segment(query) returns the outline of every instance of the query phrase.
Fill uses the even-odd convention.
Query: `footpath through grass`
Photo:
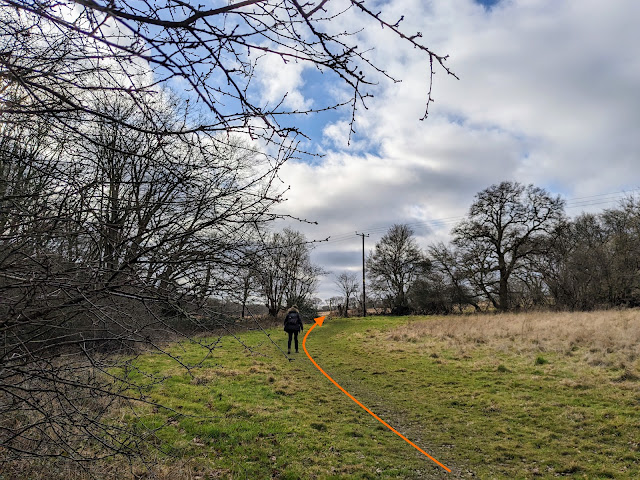
[[[400,333],[436,319],[375,317],[363,319],[330,319],[311,333],[306,346],[318,364],[348,391],[403,434],[453,470],[450,475],[392,433],[340,392],[313,366],[301,349],[290,363],[258,332],[241,336],[254,352],[247,351],[233,338],[224,338],[221,346],[190,375],[163,356],[143,356],[136,365],[144,371],[167,375],[167,379],[150,391],[153,400],[172,408],[173,412],[141,405],[137,412],[121,411],[120,420],[135,424],[142,430],[168,424],[157,432],[157,444],[163,453],[156,457],[152,471],[161,478],[242,478],[257,479],[394,478],[399,479],[428,478],[640,478],[640,382],[637,375],[638,364],[606,367],[586,363],[582,345],[575,345],[567,352],[544,352],[479,343],[467,344],[433,336],[408,336]],[[204,353],[194,346],[175,346],[185,362],[198,362]],[[286,333],[272,330],[273,338],[285,347]]]

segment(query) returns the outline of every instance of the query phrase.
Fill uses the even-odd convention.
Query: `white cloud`
[[[261,99],[264,104],[268,103],[271,108],[275,107],[278,104],[284,99],[282,106],[291,110],[304,111],[310,109],[313,103],[311,97],[305,97],[303,90],[304,85],[303,74],[306,69],[311,67],[301,62],[289,61],[285,62],[283,58],[275,55],[268,55],[258,59],[256,70],[256,77],[259,81]]]
[[[506,178],[534,184],[575,197],[637,188],[640,169],[637,154],[640,149],[640,57],[637,53],[640,34],[635,24],[640,15],[640,3],[634,0],[607,2],[596,0],[503,0],[488,11],[471,0],[443,0],[430,2],[395,0],[382,10],[406,15],[402,24],[409,32],[422,31],[425,41],[439,53],[450,54],[449,66],[460,76],[459,82],[441,71],[436,74],[430,118],[420,123],[426,98],[427,62],[414,49],[403,47],[379,27],[368,30],[363,41],[376,44],[374,60],[404,81],[379,86],[367,112],[361,111],[356,126],[355,149],[346,149],[347,127],[343,119],[324,128],[328,148],[334,149],[318,164],[292,163],[284,167],[283,180],[292,186],[288,208],[297,215],[321,222],[318,227],[303,227],[311,237],[354,232],[354,239],[317,247],[317,258],[340,258],[346,268],[356,268],[361,260],[355,229],[377,231],[369,241],[370,247],[388,225],[398,222],[416,222],[465,215],[475,193]],[[452,226],[451,220],[420,231],[422,245],[443,238]],[[352,263],[338,252],[352,251]]]

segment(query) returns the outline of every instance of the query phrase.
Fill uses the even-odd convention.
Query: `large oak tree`
[[[479,289],[498,310],[505,311],[510,309],[509,280],[516,270],[521,267],[526,259],[542,253],[549,243],[545,241],[545,235],[550,234],[564,218],[564,202],[559,196],[553,197],[546,190],[532,185],[524,186],[517,182],[505,181],[479,192],[469,210],[468,217],[453,229],[453,243],[461,252],[467,276],[475,287]]]

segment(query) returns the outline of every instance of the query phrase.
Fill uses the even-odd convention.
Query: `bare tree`
[[[239,278],[241,282],[240,289],[240,302],[242,310],[241,313],[241,317],[244,318],[248,312],[247,308],[249,300],[258,287],[256,283],[256,277],[253,264],[249,267],[238,270],[240,271]]]
[[[513,273],[522,266],[524,260],[542,252],[545,235],[551,233],[564,218],[564,201],[558,197],[553,197],[543,189],[530,185],[526,187],[516,182],[503,182],[498,185],[494,185],[477,194],[476,199],[470,208],[468,218],[453,229],[454,245],[460,249],[467,272],[467,276],[475,287],[479,289],[497,309],[504,311],[510,309],[509,281]]]
[[[260,255],[256,269],[258,281],[269,315],[275,318],[283,307],[285,295],[289,280],[289,273],[286,269],[288,259],[285,249],[281,247],[285,240],[280,233],[275,232],[271,237],[266,239],[266,243],[267,247]]]
[[[393,225],[375,246],[374,250],[368,256],[366,262],[366,269],[372,284],[373,290],[385,295],[391,303],[392,309],[397,312],[406,312],[408,308],[406,296],[407,291],[412,284],[428,266],[429,262],[418,246],[413,236],[413,231],[406,225]]]
[[[481,309],[478,300],[478,296],[471,287],[469,280],[466,275],[468,272],[464,264],[459,251],[449,247],[443,243],[440,243],[429,247],[428,254],[431,261],[431,271],[435,273],[441,277],[441,282],[446,289],[452,310],[455,305],[461,311],[467,306],[472,305],[477,312]]]
[[[352,111],[351,132],[357,108],[372,96],[371,88],[382,78],[397,82],[392,73],[371,61],[368,53],[371,46],[362,44],[358,32],[364,26],[377,25],[399,37],[406,45],[422,52],[427,63],[425,117],[432,99],[431,88],[435,65],[452,75],[445,63],[447,57],[434,52],[423,43],[422,32],[407,32],[402,29],[402,18],[388,18],[375,6],[356,0],[320,0],[311,2],[252,0],[206,9],[197,2],[178,0],[147,1],[115,0],[65,0],[54,2],[2,0],[0,15],[0,67],[5,88],[19,90],[20,100],[5,106],[10,113],[40,115],[44,110],[62,119],[88,113],[99,118],[103,115],[96,107],[94,95],[102,90],[129,96],[134,92],[152,92],[160,84],[183,80],[193,99],[206,108],[207,115],[195,124],[186,121],[177,131],[211,130],[244,132],[269,142],[279,143],[299,134],[294,122],[286,122],[287,117],[349,105]],[[287,108],[285,98],[266,105],[254,95],[260,66],[269,57],[278,58],[283,64],[298,63],[323,73],[351,90],[351,101],[330,102],[305,111]],[[338,31],[334,26],[341,18],[353,26],[353,31]],[[165,134],[177,132],[174,127],[160,130]],[[141,105],[141,112],[148,116],[154,115]]]
[[[315,292],[319,275],[324,273],[320,267],[312,263],[310,257],[311,244],[302,233],[288,228],[280,232],[274,232],[266,238],[264,250],[259,254],[259,259],[256,264],[257,278],[270,315],[276,317],[281,310],[295,305],[304,310]]]
[[[574,310],[589,310],[600,307],[637,306],[640,302],[640,291],[638,287],[640,278],[640,244],[638,240],[640,231],[640,209],[636,200],[626,199],[618,208],[606,210],[600,214],[583,214],[572,220],[561,225],[548,239],[549,246],[546,255],[535,257],[532,267],[541,277],[556,307]]]
[[[344,316],[349,317],[349,305],[351,299],[357,297],[360,289],[360,284],[356,273],[343,272],[337,276],[335,282],[345,299],[344,304]]]

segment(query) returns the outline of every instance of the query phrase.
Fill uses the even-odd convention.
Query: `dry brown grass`
[[[82,467],[76,463],[62,459],[41,459],[17,461],[0,466],[0,478],[15,479],[44,480],[87,480],[91,479],[114,480],[199,480],[209,479],[229,478],[229,471],[225,469],[218,469],[201,464],[197,458],[187,459],[181,459],[161,457],[146,458],[144,463],[137,459],[133,459],[131,464],[125,461],[115,462],[102,462]]]
[[[572,355],[579,350],[589,364],[606,366],[615,365],[629,370],[632,375],[633,365],[640,357],[640,309],[587,312],[545,312],[471,315],[467,316],[447,316],[416,320],[393,330],[388,334],[390,340],[414,343],[428,343],[433,340],[444,341],[450,346],[464,352],[483,346],[502,351],[508,350],[522,353],[535,352],[553,352]]]

